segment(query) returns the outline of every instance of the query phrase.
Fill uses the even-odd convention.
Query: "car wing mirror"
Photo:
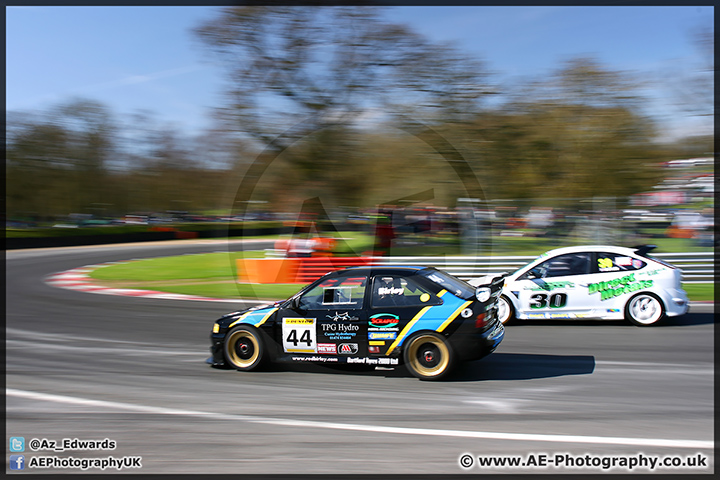
[[[544,277],[544,269],[537,267],[532,269],[527,272],[526,277],[528,279],[539,279]]]

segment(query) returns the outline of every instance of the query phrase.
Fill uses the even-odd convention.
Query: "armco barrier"
[[[461,257],[439,256],[441,257],[378,257],[375,263],[382,264],[416,265],[423,266],[434,266],[462,279],[467,280],[490,274],[510,273],[538,257],[534,256],[521,256]],[[685,283],[706,283],[715,281],[714,258],[713,252],[699,252],[697,253],[663,253],[651,255],[681,269]]]
[[[288,281],[271,283],[310,283],[327,272],[351,266],[370,265],[404,265],[433,266],[465,280],[479,277],[490,274],[510,273],[538,257],[534,256],[499,256],[477,257],[466,256],[462,257],[441,256],[425,257],[419,256],[409,257],[389,256],[391,257],[331,257],[288,259],[257,259],[263,261],[272,260],[281,262],[291,260],[298,263],[295,277],[284,277],[285,281],[294,278],[293,282]],[[685,283],[702,283],[715,282],[714,255],[711,251],[698,253],[669,253],[652,255],[681,269]],[[242,277],[240,264],[237,265],[241,281],[248,281],[247,277]],[[279,268],[266,263],[267,267],[271,269]],[[262,263],[250,268],[261,268]]]

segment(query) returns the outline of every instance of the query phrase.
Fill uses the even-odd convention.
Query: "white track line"
[[[714,449],[714,441],[659,439],[615,437],[510,433],[397,427],[323,422],[261,417],[257,416],[229,414],[140,405],[127,403],[105,401],[12,389],[7,388],[6,396],[35,400],[77,405],[118,409],[150,414],[185,416],[238,421],[271,425],[307,428],[312,428],[394,434],[436,436],[464,438],[564,443],[603,444],[636,446],[702,449]]]

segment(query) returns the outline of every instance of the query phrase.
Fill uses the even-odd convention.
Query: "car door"
[[[365,310],[365,291],[368,280],[366,275],[350,275],[336,276],[325,279],[299,297],[294,307],[282,309],[278,314],[276,325],[276,338],[282,354],[305,355],[329,359],[333,357],[345,355],[367,355],[367,314]]]
[[[592,309],[587,300],[587,295],[583,295],[581,284],[587,284],[586,276],[590,273],[592,254],[588,252],[562,254],[548,259],[529,270],[519,277],[516,284],[521,313],[520,318],[537,319],[566,318],[580,318],[588,315]]]
[[[372,279],[367,335],[369,355],[386,355],[404,327],[418,315],[423,309],[437,305],[441,305],[444,301],[429,289],[423,286],[411,276],[387,274],[377,274]]]
[[[599,314],[611,317],[616,316],[621,318],[625,303],[639,287],[642,280],[648,278],[635,275],[647,265],[645,261],[625,253],[618,253],[603,251],[594,252],[594,257],[591,264],[591,272],[583,283],[584,291],[589,303],[593,305]]]

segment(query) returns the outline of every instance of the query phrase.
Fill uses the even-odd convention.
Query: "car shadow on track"
[[[536,320],[513,320],[505,327],[510,329],[523,327],[544,326],[614,326],[632,328],[652,328],[671,327],[686,326],[710,324],[714,323],[714,313],[691,313],[685,315],[674,317],[666,317],[661,320],[657,324],[646,327],[638,327],[625,320],[602,320],[580,319]]]
[[[461,382],[491,380],[522,380],[573,375],[583,375],[593,373],[595,366],[595,360],[593,356],[580,355],[555,355],[495,353],[481,360],[470,362],[460,363],[455,371],[450,374],[443,382]],[[413,378],[404,365],[399,365],[392,368],[376,369],[368,366],[350,365],[336,365],[332,366],[312,364],[272,364],[264,367],[264,371],[292,371],[308,373],[371,376],[393,378]]]
[[[518,380],[524,380],[572,375],[585,375],[593,373],[595,366],[595,357],[586,355],[556,355],[501,353],[495,353],[481,360],[459,364],[457,369],[446,381]]]
[[[666,318],[657,324],[656,327],[670,327],[685,326],[698,325],[711,324],[715,323],[715,317],[714,313],[690,313],[682,316]]]

